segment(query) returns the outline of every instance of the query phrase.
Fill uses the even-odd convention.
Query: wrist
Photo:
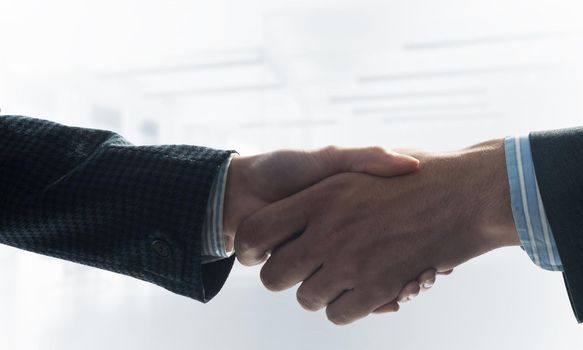
[[[432,214],[426,217],[434,242],[428,255],[432,255],[435,259],[430,265],[440,271],[448,270],[470,259],[500,247],[520,244],[514,224],[510,202],[503,140],[493,140],[460,151],[443,153],[430,153],[414,152],[413,155],[421,161],[419,171],[409,176],[418,178],[413,182],[423,200],[417,205],[428,207],[423,211]]]
[[[516,231],[512,213],[503,139],[497,139],[472,146],[458,153],[460,182],[465,199],[462,203],[472,210],[466,210],[467,214],[471,216],[468,221],[475,235],[478,250],[483,252],[506,246],[520,245],[520,241]]]
[[[254,211],[265,205],[258,196],[253,194],[255,190],[251,184],[253,183],[253,165],[254,157],[242,157],[235,154],[229,166],[225,190],[225,198],[223,212],[223,226],[227,250],[232,250],[238,226],[244,220]]]

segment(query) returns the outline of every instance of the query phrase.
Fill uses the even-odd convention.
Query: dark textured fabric
[[[0,116],[0,242],[11,246],[124,274],[159,285],[173,292],[207,302],[221,289],[233,263],[233,258],[210,264],[201,265],[201,233],[210,188],[220,166],[231,152],[186,145],[156,146],[133,146],[117,134],[107,131],[67,127],[51,122],[18,116]]]
[[[545,209],[557,246],[564,270],[564,278],[574,312],[579,322],[583,322],[583,128],[568,129],[530,133],[530,139],[532,154],[541,195]]]

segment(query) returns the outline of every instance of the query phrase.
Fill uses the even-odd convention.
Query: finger
[[[261,279],[266,288],[273,291],[280,291],[285,290],[310,277],[322,264],[322,254],[313,250],[320,244],[318,242],[314,242],[309,231],[295,239],[287,242],[273,251],[270,257],[261,270]]]
[[[420,291],[420,287],[418,282],[416,281],[413,281],[409,282],[403,287],[398,296],[397,299],[400,303],[404,303],[409,301],[416,297],[419,293]]]
[[[453,269],[450,269],[445,271],[439,272],[437,272],[437,274],[442,275],[450,275],[453,271]]]
[[[398,302],[407,302],[414,298],[422,291],[430,288],[430,286],[424,289],[424,284],[430,282],[431,286],[435,281],[435,276],[436,272],[435,269],[428,269],[420,274],[417,280],[408,282],[401,290],[396,300],[388,303],[373,312],[376,313],[398,311],[398,307],[395,311],[394,308],[394,304],[399,305]],[[387,311],[383,311],[386,307]]]
[[[347,291],[327,306],[326,312],[328,319],[332,322],[338,325],[348,324],[365,317],[388,302],[394,300],[398,291],[393,292],[379,288],[380,289],[356,289]]]
[[[436,270],[434,269],[429,269],[421,273],[417,280],[419,286],[421,286],[421,289],[424,290],[430,289],[434,284],[436,280]]]
[[[307,310],[312,311],[316,311],[325,307],[340,296],[343,292],[352,288],[353,286],[346,280],[339,278],[337,274],[332,273],[326,265],[323,265],[322,267],[305,280],[298,289],[296,295],[300,305]]]
[[[373,313],[377,314],[393,312],[397,312],[400,308],[399,304],[396,300],[392,300],[394,301],[389,302],[374,310]]]
[[[244,265],[249,266],[259,264],[264,260],[267,253],[271,251],[274,247],[278,246],[302,232],[307,224],[308,210],[308,206],[304,195],[301,193],[280,201],[262,209],[256,214],[248,218],[239,225],[235,239],[235,248],[237,259]]]

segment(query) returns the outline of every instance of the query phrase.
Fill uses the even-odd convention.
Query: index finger
[[[262,262],[267,253],[303,231],[307,224],[309,211],[308,198],[307,194],[302,192],[274,203],[262,209],[256,214],[248,218],[240,224],[235,237],[235,250],[237,258],[241,264],[248,266],[256,265]]]

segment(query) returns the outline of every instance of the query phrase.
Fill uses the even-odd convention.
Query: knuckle
[[[327,154],[332,154],[339,151],[341,149],[338,146],[334,145],[328,145],[322,148],[323,153],[324,152],[329,153]]]
[[[244,244],[249,244],[255,235],[253,234],[259,230],[259,224],[258,220],[253,217],[249,217],[240,223],[237,229],[236,237],[238,237],[240,242]]]
[[[260,274],[260,278],[265,288],[271,291],[280,291],[286,288],[282,287],[282,282],[280,277],[281,275],[277,269],[277,268],[273,267],[273,264],[266,264],[261,270]]]
[[[326,315],[328,320],[334,324],[337,325],[345,325],[351,322],[348,316],[344,312],[335,310],[334,308],[328,307],[326,310]]]
[[[373,289],[371,292],[371,298],[376,298],[376,300],[393,300],[397,298],[401,292],[401,290],[404,286],[400,285],[389,280],[388,282],[381,284]]]
[[[339,147],[338,147],[334,145],[328,145],[318,150],[317,154],[318,156],[319,161],[334,169],[337,169],[336,166],[339,159],[338,155],[339,153]]]
[[[235,237],[234,245],[238,260],[245,265],[256,263],[262,257],[259,257],[260,253],[259,244],[260,243],[256,238],[255,232],[257,232],[256,227],[255,220],[250,219],[242,223]]]
[[[374,155],[386,155],[387,153],[387,152],[383,147],[379,146],[371,146],[367,148],[368,152],[369,152]]]
[[[235,249],[237,260],[242,264],[246,266],[252,266],[260,262],[258,250],[244,244],[237,244],[237,241],[235,244]]]
[[[387,312],[398,312],[400,308],[400,304],[397,302],[392,302],[387,305],[383,306],[383,309]]]
[[[412,286],[411,293],[415,295],[419,294],[419,293],[421,290],[421,286],[417,283],[413,283]]]
[[[300,251],[298,251],[297,258],[289,262],[292,264],[292,268],[296,270],[303,270],[306,263],[316,260],[320,260],[320,259],[326,251],[324,246],[319,242],[316,244],[303,244]],[[312,232],[312,235],[314,235],[318,232]]]
[[[299,304],[305,309],[309,311],[318,311],[321,307],[321,303],[318,297],[306,291],[306,288],[300,287],[296,294],[296,298]]]
[[[304,252],[301,252],[298,258],[296,258],[286,261],[285,266],[285,271],[289,274],[296,274],[301,271],[303,271],[305,267],[305,263],[308,259],[308,255]]]
[[[389,279],[387,280],[380,278],[370,280],[367,284],[368,286],[367,291],[368,295],[372,298],[383,298],[391,295],[394,291],[399,291],[401,286],[398,286]]]
[[[360,270],[354,264],[342,262],[335,263],[333,259],[329,265],[333,270],[334,275],[337,276],[337,280],[342,282],[347,285],[352,285],[356,284],[359,275],[361,275]]]
[[[242,229],[237,232],[237,233],[235,237],[235,248],[238,253],[245,253],[253,248],[252,239],[252,234],[250,234],[246,229]]]

